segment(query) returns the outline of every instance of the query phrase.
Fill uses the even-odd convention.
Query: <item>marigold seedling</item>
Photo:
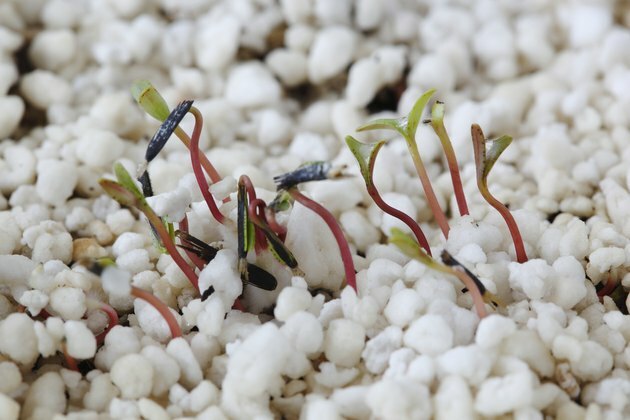
[[[447,218],[439,203],[432,186],[427,172],[420,155],[417,144],[415,139],[417,128],[420,122],[423,111],[435,91],[436,90],[429,90],[422,95],[416,102],[407,116],[396,119],[378,119],[368,123],[358,128],[357,131],[364,131],[380,129],[387,129],[396,131],[402,135],[405,140],[424,191],[429,205],[437,222],[446,238],[448,238],[449,227]]]
[[[455,276],[463,283],[471,293],[477,314],[481,318],[485,317],[487,313],[485,306],[484,292],[487,293],[484,286],[483,292],[474,280],[474,276],[470,276],[469,271],[460,270],[441,263],[429,256],[424,251],[413,239],[413,238],[397,228],[392,228],[391,235],[388,241],[397,246],[404,254],[421,262],[431,269],[447,274]],[[489,295],[486,298],[491,299],[494,297]]]
[[[146,215],[148,220],[155,228],[162,243],[175,262],[188,278],[193,286],[198,290],[198,280],[197,276],[192,269],[178,252],[173,240],[162,221],[147,203],[142,194],[135,184],[132,178],[123,166],[119,162],[114,167],[118,182],[105,179],[101,179],[99,182],[104,191],[111,196],[121,204],[128,207],[136,208]]]
[[[429,122],[440,141],[445,155],[451,176],[454,192],[459,209],[460,215],[467,215],[469,212],[463,188],[457,159],[449,137],[444,124],[444,103],[436,101],[431,110],[431,118]]]
[[[512,237],[518,262],[523,263],[528,260],[522,238],[517,223],[508,208],[491,194],[488,188],[487,181],[488,175],[501,154],[508,147],[512,140],[510,136],[505,135],[493,140],[486,140],[482,130],[478,124],[471,125],[471,135],[476,166],[477,184],[479,190],[484,199],[499,212],[505,221]]]
[[[373,173],[377,155],[379,151],[385,143],[385,141],[380,141],[373,144],[365,144],[360,142],[351,136],[346,136],[346,143],[357,160],[360,168],[360,171],[365,182],[368,193],[378,207],[386,213],[397,218],[406,224],[411,230],[419,243],[430,256],[431,250],[425,235],[416,221],[405,213],[389,205],[383,200],[374,183],[373,178]]]

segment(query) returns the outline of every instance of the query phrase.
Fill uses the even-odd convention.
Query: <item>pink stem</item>
[[[109,319],[108,324],[104,331],[97,335],[96,338],[98,344],[101,344],[104,340],[109,331],[119,323],[119,318],[117,312],[109,305],[101,302],[98,309],[106,313]]]
[[[76,372],[80,372],[78,365],[75,359],[68,353],[66,344],[62,342],[61,348],[62,346],[62,351],[67,365],[69,369],[74,371]]]
[[[261,252],[268,248],[267,240],[259,226],[263,224],[268,224],[264,215],[265,203],[260,199],[256,198],[250,201],[249,200],[248,210],[248,214],[253,223],[255,227],[255,232],[256,238],[255,243],[256,253],[257,255]],[[258,213],[262,213],[262,215]]]
[[[382,198],[375,187],[373,185],[368,187],[368,192],[377,206],[386,213],[390,214],[392,216],[397,218],[406,224],[411,229],[420,245],[422,246],[429,256],[432,256],[431,250],[428,242],[419,225],[407,214],[387,204]]]
[[[195,116],[195,124],[190,143],[190,152],[191,162],[194,174],[203,196],[208,206],[211,213],[219,223],[224,224],[225,222],[225,217],[219,210],[212,196],[209,191],[209,186],[202,169],[200,161],[199,139],[203,122],[203,118],[199,110],[194,107],[192,107],[190,111]]]
[[[181,329],[175,318],[171,312],[168,306],[155,296],[149,292],[134,286],[131,286],[131,293],[134,297],[139,298],[145,301],[155,308],[161,315],[167,323],[171,333],[172,338],[181,337],[182,333]]]
[[[528,261],[522,237],[517,224],[513,216],[507,207],[493,196],[491,194],[487,188],[483,189],[480,188],[482,195],[490,205],[498,211],[504,219],[512,236],[516,254],[517,260],[520,263],[524,263]]]
[[[287,231],[286,227],[282,225],[276,220],[274,212],[268,208],[265,208],[265,214],[269,224],[270,228],[277,234],[280,239],[284,242],[286,238]]]
[[[223,180],[217,171],[205,155],[202,154],[200,158],[201,164],[210,178],[213,183]],[[191,149],[191,139],[179,126],[175,128],[175,133],[189,150]],[[193,112],[191,107],[191,112]]]
[[[194,271],[183,258],[179,253],[177,248],[165,228],[161,219],[155,214],[149,206],[142,208],[143,213],[144,213],[149,221],[154,227],[167,251],[174,261],[187,277],[196,290],[199,292],[198,278]]]
[[[356,282],[356,275],[350,249],[348,244],[339,225],[333,215],[325,208],[318,203],[305,196],[296,188],[292,188],[287,191],[294,199],[320,216],[326,223],[336,239],[340,252],[344,268],[346,280],[348,285],[357,291]]]
[[[473,280],[464,272],[457,269],[452,269],[452,273],[460,279],[464,284],[467,288],[471,294],[477,313],[480,318],[484,318],[487,314],[483,298],[477,286]]]

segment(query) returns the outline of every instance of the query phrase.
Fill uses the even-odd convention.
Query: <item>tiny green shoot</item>
[[[373,173],[377,155],[379,151],[385,143],[385,141],[380,141],[373,144],[365,144],[360,142],[351,136],[346,136],[346,143],[357,160],[363,178],[365,182],[368,193],[378,207],[386,213],[397,218],[403,222],[410,228],[419,244],[423,247],[427,254],[431,255],[431,250],[425,235],[416,221],[405,213],[389,205],[383,200],[374,183],[373,178]]]
[[[396,131],[402,135],[405,140],[424,191],[429,205],[437,222],[446,238],[448,238],[449,229],[448,220],[437,199],[427,172],[419,152],[417,144],[415,139],[417,128],[421,120],[423,111],[430,99],[436,90],[429,90],[422,95],[416,102],[407,116],[396,119],[378,119],[368,123],[358,128],[357,132],[380,129],[388,129]]]
[[[461,216],[469,214],[469,212],[462,184],[457,158],[444,124],[444,105],[441,101],[436,101],[431,110],[431,118],[429,122],[440,141],[445,155],[451,176],[454,192],[459,210]]]
[[[438,271],[445,274],[456,276],[467,288],[471,294],[477,314],[481,318],[485,317],[487,313],[485,306],[485,300],[483,294],[486,293],[485,288],[481,289],[468,270],[463,270],[440,263],[431,257],[415,242],[411,236],[396,228],[392,228],[392,230],[389,242],[397,246],[404,254],[421,262],[431,269]]]
[[[493,140],[486,140],[482,130],[479,125],[473,124],[471,128],[474,156],[476,165],[477,183],[478,189],[485,200],[501,214],[505,221],[512,237],[514,244],[517,260],[520,264],[528,261],[522,237],[517,224],[514,218],[508,208],[491,194],[488,188],[487,179],[491,170],[501,154],[508,147],[512,140],[510,136],[505,135]]]

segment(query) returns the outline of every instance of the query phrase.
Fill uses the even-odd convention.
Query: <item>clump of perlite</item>
[[[67,417],[168,418],[197,416],[201,418],[456,418],[485,417],[624,418],[630,416],[627,295],[628,281],[628,88],[630,34],[624,4],[481,2],[467,4],[370,1],[190,2],[27,0],[0,4],[0,411],[6,419]],[[173,125],[162,130],[161,151],[146,155],[146,136],[157,132],[170,111],[146,119],[128,94],[128,86],[138,78],[151,79],[171,105],[194,97],[193,118],[176,106]],[[106,196],[98,180],[117,176],[124,198],[154,212],[148,219]],[[341,178],[291,185],[279,178],[284,194],[277,195],[273,177],[304,165],[296,180],[318,179],[326,168],[342,168]],[[298,194],[330,211],[328,221],[290,198]],[[425,98],[428,112],[413,112],[416,100],[432,87],[442,104]],[[455,276],[431,269],[436,260],[472,280],[465,288]],[[395,131],[354,132],[374,120],[388,123]],[[341,141],[347,134],[356,137],[354,155]],[[395,118],[401,115],[416,117],[414,128]],[[173,131],[190,149],[167,139]],[[477,291],[493,299],[472,299]],[[480,319],[480,301],[488,315]],[[339,223],[336,235],[327,227]]]

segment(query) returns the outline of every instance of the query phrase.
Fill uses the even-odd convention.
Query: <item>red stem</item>
[[[334,217],[325,207],[305,196],[296,188],[292,188],[287,191],[294,199],[320,216],[326,223],[336,239],[340,252],[344,268],[346,280],[348,285],[357,291],[356,282],[356,275],[350,249],[346,239],[339,225]]]
[[[217,171],[205,155],[202,154],[200,158],[201,164],[210,178],[213,183],[223,180]],[[177,136],[184,144],[190,151],[191,148],[191,139],[184,131],[181,127],[177,126],[174,131]],[[194,107],[192,107],[190,112],[193,112]]]
[[[75,359],[68,353],[66,344],[62,342],[61,346],[64,357],[66,361],[66,363],[69,369],[74,371],[76,372],[80,372],[78,365]]]
[[[171,333],[172,338],[181,337],[182,333],[181,329],[175,318],[167,305],[151,293],[137,287],[133,286],[131,288],[131,293],[134,297],[139,298],[145,301],[155,308],[161,315],[167,323]]]
[[[597,294],[600,299],[611,294],[617,287],[619,283],[611,278],[613,277],[609,274],[606,282],[603,288],[598,291]]]
[[[438,136],[442,145],[444,151],[451,176],[454,192],[459,210],[461,216],[469,214],[469,210],[467,204],[462,184],[457,158],[442,120],[440,124],[432,124],[434,130]]]
[[[263,200],[256,198],[250,201],[249,200],[248,211],[248,215],[255,227],[255,236],[256,234],[255,245],[256,253],[257,255],[264,250],[268,248],[267,240],[262,230],[259,226],[265,224],[263,225],[268,225],[265,214],[264,210],[266,206]]]
[[[282,225],[277,221],[275,217],[275,213],[267,207],[265,209],[266,220],[267,219],[270,227],[278,236],[284,243],[286,237],[287,231],[286,227]]]
[[[192,167],[195,177],[205,200],[213,217],[221,224],[225,224],[225,217],[219,210],[212,196],[209,191],[209,185],[202,170],[200,160],[199,139],[203,122],[203,118],[199,110],[194,107],[192,107],[190,111],[195,117],[195,124],[192,136],[190,142],[190,155]]]
[[[371,197],[377,206],[386,213],[390,214],[392,216],[397,218],[406,224],[411,229],[420,245],[422,246],[429,256],[432,256],[431,250],[428,242],[423,232],[420,227],[415,221],[415,220],[405,213],[387,204],[382,198],[374,185],[368,186],[368,192]]]
[[[179,253],[177,248],[164,226],[162,220],[155,214],[151,208],[147,206],[143,206],[141,209],[149,221],[154,227],[164,246],[174,261],[183,272],[197,291],[199,292],[198,278],[194,271],[183,258]]]
[[[482,185],[478,185],[481,192],[486,201],[498,211],[504,219],[512,236],[516,254],[517,260],[520,263],[524,263],[528,261],[522,237],[517,224],[513,216],[507,207],[493,196],[491,194],[487,188],[482,188]]]
[[[461,280],[467,288],[471,294],[477,313],[480,318],[484,318],[487,314],[484,301],[482,296],[476,284],[466,273],[455,268],[451,268],[453,274]]]
[[[109,319],[107,327],[101,333],[96,336],[97,343],[101,344],[104,340],[109,331],[116,326],[119,322],[119,318],[117,312],[109,305],[99,301],[99,310],[105,312]]]

